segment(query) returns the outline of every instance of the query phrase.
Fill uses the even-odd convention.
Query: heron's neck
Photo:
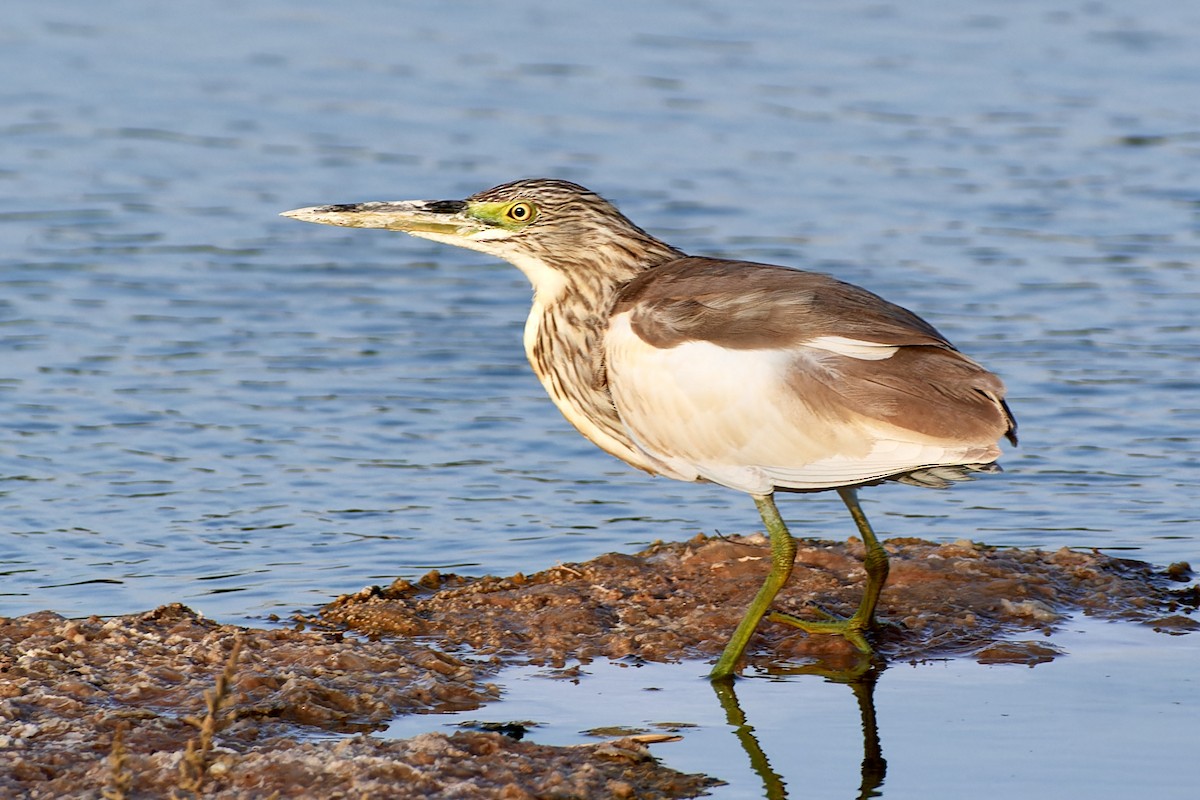
[[[635,238],[626,236],[590,241],[586,248],[575,248],[570,260],[563,263],[552,263],[536,256],[520,252],[504,253],[503,257],[523,272],[533,287],[536,300],[543,308],[549,308],[561,302],[606,314],[617,291],[643,271],[685,256],[682,252],[646,234]]]
[[[576,261],[568,272],[539,261],[509,260],[527,275],[534,287],[534,301],[524,330],[524,345],[528,359],[543,386],[565,417],[586,437],[602,449],[636,467],[655,473],[660,471],[653,461],[631,441],[615,410],[608,388],[603,363],[604,341],[609,315],[617,292],[639,273],[684,254],[652,239],[657,248],[643,248],[635,255],[632,249],[625,248],[587,253],[587,262]]]

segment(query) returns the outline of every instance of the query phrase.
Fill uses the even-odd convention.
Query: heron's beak
[[[466,205],[465,201],[396,201],[392,202],[371,202],[311,207],[282,212],[281,216],[308,222],[347,227],[376,228],[407,232],[418,235],[427,234],[468,237],[482,232],[492,227],[465,213]]]

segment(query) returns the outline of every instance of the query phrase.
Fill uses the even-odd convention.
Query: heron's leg
[[[835,633],[843,635],[861,652],[870,654],[872,650],[864,635],[874,624],[874,613],[889,572],[888,556],[876,536],[860,505],[855,488],[839,488],[838,492],[851,514],[862,537],[866,550],[864,564],[867,576],[863,597],[857,610],[851,617],[844,619],[815,621],[802,619],[780,612],[773,612],[770,616],[771,620],[788,623],[811,633]]]
[[[754,498],[767,530],[771,549],[771,567],[768,575],[710,674],[710,680],[721,680],[731,677],[759,623],[768,610],[779,590],[787,582],[792,570],[796,549],[796,545],[778,511],[771,494]]]

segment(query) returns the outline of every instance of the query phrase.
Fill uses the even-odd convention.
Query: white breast
[[[578,378],[563,381],[551,370],[539,366],[535,351],[540,340],[547,310],[542,292],[535,292],[534,302],[524,329],[523,343],[530,363],[547,393],[563,415],[582,435],[606,452],[639,469],[655,474],[681,480],[697,480],[694,471],[683,475],[648,452],[629,441],[605,391],[588,386],[575,385],[580,382]],[[610,409],[606,423],[595,418],[595,406],[598,402]],[[544,357],[552,360],[560,356],[547,344]],[[594,376],[590,375],[582,382],[590,384]],[[591,391],[593,396],[587,398],[582,393]]]
[[[894,348],[829,337],[809,349],[728,349],[703,341],[690,341],[665,350],[649,345],[632,330],[628,312],[612,319],[606,339],[609,388],[622,420],[635,443],[678,475],[705,479],[753,494],[765,495],[776,488],[824,489],[864,482],[923,467],[991,460],[995,453],[967,453],[963,448],[848,411],[810,406],[785,379],[800,359],[816,370],[832,353],[871,360],[889,357]]]

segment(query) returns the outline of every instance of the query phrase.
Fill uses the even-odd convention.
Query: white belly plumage
[[[628,313],[613,317],[604,343],[609,388],[622,421],[635,444],[666,467],[661,474],[685,480],[703,479],[756,495],[765,495],[777,488],[817,490],[862,483],[927,467],[988,462],[1000,455],[996,445],[949,442],[845,410],[813,407],[786,380],[799,359],[811,360],[817,370],[827,355],[873,360],[889,357],[891,348],[832,337],[787,350],[731,350],[705,341],[690,341],[665,350],[648,344],[633,331]]]

